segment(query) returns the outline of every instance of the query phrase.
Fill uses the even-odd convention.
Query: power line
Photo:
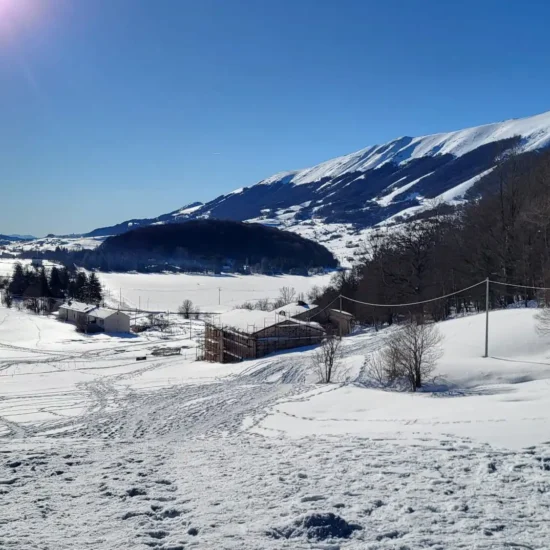
[[[396,304],[382,304],[370,303],[357,300],[341,295],[341,298],[345,299],[352,302],[364,305],[376,307],[404,307],[423,304],[432,302],[450,297],[461,293],[486,283],[486,279],[475,284],[457,291],[444,295],[438,297],[416,302]]]
[[[490,283],[504,286],[508,286],[512,287],[529,289],[542,290],[550,290],[550,288],[548,287],[539,287],[533,286],[523,285],[508,283],[501,282],[490,280]]]

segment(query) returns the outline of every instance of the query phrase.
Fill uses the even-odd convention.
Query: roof
[[[294,302],[281,307],[274,310],[274,313],[281,315],[285,317],[293,317],[302,313],[315,310],[318,306],[302,303]]]
[[[75,301],[71,301],[61,305],[59,309],[65,309],[81,313],[88,313],[98,307],[95,305],[86,304],[81,302]]]
[[[101,308],[99,307],[88,313],[89,316],[92,317],[101,319],[105,319],[113,315],[118,313],[117,311],[112,309],[106,308]]]
[[[280,310],[286,308],[281,308],[272,312],[268,312],[256,310],[238,309],[233,310],[220,314],[218,319],[214,324],[221,327],[228,328],[233,328],[237,330],[251,334],[285,321],[289,321],[293,323],[314,326],[317,328],[322,328],[316,322],[309,323],[302,321],[280,314]]]
[[[350,313],[343,310],[335,309],[330,309],[330,311],[342,316],[352,318],[354,317],[354,315]]]

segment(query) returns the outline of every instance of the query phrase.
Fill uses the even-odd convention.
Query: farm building
[[[327,330],[338,331],[339,327],[350,328],[341,334],[347,334],[351,329],[351,320],[347,320],[347,314],[338,318],[314,306],[299,302],[279,308],[269,313],[263,311],[238,309],[221,314],[215,323],[207,323],[205,328],[204,349],[204,356],[207,361],[226,363],[261,357],[276,351],[317,344],[324,338]],[[322,322],[316,321],[315,316],[321,318]]]
[[[128,315],[119,311],[74,301],[70,301],[59,307],[58,318],[59,320],[76,324],[81,322],[87,332],[127,333],[130,332],[130,319]]]

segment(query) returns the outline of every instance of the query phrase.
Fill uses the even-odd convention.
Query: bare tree
[[[544,336],[550,335],[550,307],[545,307],[539,311],[535,316],[536,322],[537,322],[536,326],[536,330],[539,335]]]
[[[313,367],[319,378],[319,383],[331,383],[334,379],[338,371],[340,365],[341,353],[341,338],[331,334],[327,334],[320,345],[315,351],[313,355]]]
[[[76,332],[83,333],[87,333],[88,325],[86,317],[80,314],[77,318],[75,325]]]
[[[261,298],[263,299],[258,299],[255,306],[255,309],[262,311],[271,311],[272,306],[271,306],[269,298]]]
[[[185,299],[182,303],[180,307],[178,309],[178,313],[184,317],[185,319],[189,319],[194,310],[193,303],[190,299]]]
[[[12,308],[13,298],[11,294],[8,290],[7,288],[2,291],[2,302],[5,306],[7,308]]]
[[[421,324],[414,320],[388,335],[383,347],[366,358],[364,365],[366,373],[370,380],[382,386],[388,386],[400,381],[405,381],[409,389],[414,392],[422,386],[425,379],[433,373],[437,362],[442,353],[441,343],[442,337],[435,324]]]
[[[391,371],[403,376],[408,382],[411,392],[421,388],[424,381],[433,371],[442,354],[442,337],[435,324],[421,324],[414,320],[412,320],[394,333],[387,344],[386,361],[389,361],[388,367]]]
[[[364,366],[366,373],[370,380],[381,386],[388,386],[393,384],[402,376],[397,359],[396,346],[390,345],[386,345],[381,349],[372,353],[365,359]]]
[[[308,300],[310,303],[314,303],[321,298],[321,297],[323,293],[323,289],[315,284],[310,290],[307,295]]]
[[[296,294],[296,290],[292,287],[282,287],[279,292],[279,299],[282,303],[282,305],[287,305],[291,303],[295,300]]]

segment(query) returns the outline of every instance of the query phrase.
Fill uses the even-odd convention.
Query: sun
[[[44,5],[48,0],[0,0],[0,35],[4,38],[14,38],[24,29],[34,24],[37,19],[39,19]]]

